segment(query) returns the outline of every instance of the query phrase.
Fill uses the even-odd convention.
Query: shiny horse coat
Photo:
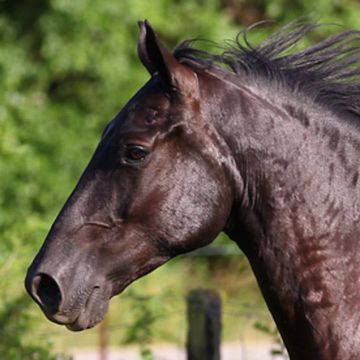
[[[292,23],[256,47],[238,43],[222,55],[214,55],[195,49],[186,41],[172,53],[161,43],[148,22],[141,22],[138,49],[140,59],[151,75],[150,79],[108,125],[94,155],[74,191],[60,213],[27,273],[26,288],[48,318],[73,330],[89,328],[101,321],[107,310],[109,299],[119,293],[134,280],[156,268],[175,256],[209,244],[220,231],[225,231],[247,255],[267,303],[280,331],[292,360],[347,360],[360,358],[360,180],[360,132],[359,31],[350,31],[339,34],[303,51],[292,53],[288,49],[314,28],[311,24]]]

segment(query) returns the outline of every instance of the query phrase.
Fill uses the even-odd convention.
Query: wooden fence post
[[[107,354],[108,348],[108,317],[105,317],[103,321],[100,324],[98,330],[99,328],[99,360],[107,360],[108,358],[108,352]]]
[[[221,301],[220,297],[215,291],[207,290],[192,290],[187,297],[187,312],[188,322],[187,345],[187,360],[220,360],[221,325]]]

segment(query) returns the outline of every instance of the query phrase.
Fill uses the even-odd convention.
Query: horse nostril
[[[58,312],[62,298],[60,289],[56,281],[50,276],[46,274],[39,274],[34,277],[32,284],[32,292],[34,296],[40,304],[47,312],[54,313]]]

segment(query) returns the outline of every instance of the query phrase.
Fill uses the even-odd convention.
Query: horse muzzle
[[[48,319],[58,324],[65,325],[69,330],[78,331],[93,327],[103,319],[107,311],[110,296],[110,292],[103,286],[98,283],[88,282],[92,278],[88,276],[75,276],[72,283],[67,286],[63,284],[60,275],[59,277],[52,275],[48,272],[40,271],[33,271],[31,266],[25,280],[25,287],[30,295],[40,307]]]

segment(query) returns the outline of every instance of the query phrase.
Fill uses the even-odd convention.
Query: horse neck
[[[358,238],[360,234],[360,188],[358,159],[360,146],[359,132],[344,123],[340,123],[330,111],[315,107],[280,93],[276,93],[269,99],[255,89],[229,84],[219,84],[216,79],[212,79],[214,85],[208,101],[209,117],[230,148],[242,181],[237,184],[237,197],[229,224],[226,231],[247,255],[262,291],[285,342],[292,359],[338,359],[345,360],[360,357],[360,335],[358,328],[360,321],[360,269],[358,265],[360,258]]]

